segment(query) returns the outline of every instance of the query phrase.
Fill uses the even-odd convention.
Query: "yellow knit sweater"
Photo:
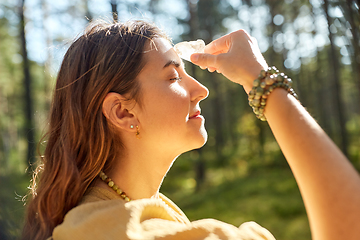
[[[80,205],[76,207],[67,213],[62,224],[61,224],[54,229],[52,238],[55,240],[84,239],[89,240],[97,240],[101,239],[108,240],[122,239],[151,240],[173,240],[184,239],[188,240],[203,239],[224,239],[228,240],[232,239],[249,240],[271,240],[275,239],[268,231],[252,221],[242,224],[239,228],[213,219],[206,219],[190,222],[184,213],[170,200],[160,193],[160,199],[143,199],[126,202],[113,192],[106,189],[96,187],[90,189],[82,201]]]

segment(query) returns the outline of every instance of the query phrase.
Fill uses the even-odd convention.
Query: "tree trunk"
[[[85,16],[88,20],[90,22],[92,21],[93,17],[89,9],[88,1],[90,0],[83,0],[84,2],[85,12]]]
[[[332,92],[334,97],[334,109],[336,110],[339,124],[340,138],[340,147],[344,154],[348,157],[347,145],[348,147],[348,138],[346,130],[346,120],[343,106],[342,101],[341,87],[339,77],[339,65],[338,58],[334,43],[334,38],[333,34],[330,29],[332,22],[330,17],[328,13],[329,5],[328,0],[324,0],[324,8],[326,17],[328,24],[330,44],[330,68],[332,72],[331,76],[333,84],[332,88]]]
[[[353,65],[353,69],[357,86],[358,86],[358,92],[360,97],[360,58],[359,33],[359,28],[354,19],[352,4],[353,0],[347,0],[348,15],[347,19],[351,26],[351,31],[353,38],[352,43],[354,52]],[[359,105],[359,112],[360,110],[360,103]],[[346,14],[346,12],[343,13]]]
[[[197,37],[197,33],[199,29],[199,25],[197,13],[197,4],[190,0],[187,0],[188,10],[190,14],[189,22],[190,30],[189,35],[192,40],[196,39]],[[195,176],[196,186],[195,190],[196,192],[200,191],[206,176],[206,168],[205,163],[201,154],[201,149],[197,150],[194,150],[199,152],[199,156],[195,162]],[[197,67],[193,64],[191,64],[192,77],[197,78],[196,73],[196,69]]]
[[[110,0],[110,2],[112,10],[112,14],[114,22],[117,22],[118,20],[118,16],[117,5],[117,1],[115,0]]]
[[[49,19],[49,11],[50,13],[49,5],[46,0],[41,0],[41,3],[43,15],[43,29],[46,40],[46,44],[47,54],[44,66],[44,92],[46,93],[45,98],[45,108],[46,110],[50,109],[51,101],[51,96],[50,96],[52,84],[51,71],[53,56],[51,48],[53,42],[51,36],[50,30],[47,24],[47,20]]]
[[[328,89],[328,85],[326,79],[324,79],[322,72],[321,74],[321,69],[323,65],[322,63],[323,61],[320,55],[320,54],[319,50],[316,57],[317,59],[316,63],[317,65],[315,72],[315,77],[316,81],[314,81],[315,85],[315,93],[316,97],[315,101],[319,104],[315,104],[315,107],[317,107],[316,112],[318,113],[319,119],[320,124],[328,135],[332,137],[334,136],[331,126],[331,123],[329,117],[329,113],[324,103],[322,102],[326,102],[327,97],[326,93]]]
[[[26,44],[25,27],[25,23],[24,10],[25,0],[20,0],[19,12],[20,22],[20,32],[21,48],[23,60],[23,72],[24,76],[23,77],[24,88],[25,123],[25,133],[28,145],[27,149],[27,153],[26,160],[30,169],[27,170],[31,171],[35,168],[34,163],[36,162],[34,153],[35,153],[34,125],[33,122],[33,108],[32,110],[33,103],[31,89],[31,84],[32,80],[31,80],[29,59],[28,58]]]
[[[208,82],[212,84],[214,90],[216,90],[216,97],[208,100],[212,102],[213,112],[214,127],[215,129],[214,133],[215,137],[215,144],[216,154],[220,164],[224,164],[221,158],[220,159],[222,149],[225,144],[224,133],[223,129],[224,123],[223,117],[225,114],[223,106],[222,108],[224,96],[220,93],[221,85],[218,75],[217,75],[213,74],[207,74]],[[216,6],[217,1],[198,0],[198,5],[203,12],[207,14],[218,14],[216,9],[217,5]],[[211,42],[214,35],[214,30],[215,28],[214,23],[205,22],[203,29],[208,33],[204,40],[207,44]],[[206,3],[206,9],[204,6]],[[213,19],[216,19],[214,15]],[[207,19],[212,19],[208,17]]]

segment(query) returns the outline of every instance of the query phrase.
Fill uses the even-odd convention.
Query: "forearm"
[[[269,96],[265,110],[265,115],[274,135],[282,150],[291,168],[298,183],[307,211],[314,240],[318,240],[322,239],[326,240],[337,239],[358,239],[360,235],[360,179],[357,172],[341,152],[329,138],[311,116],[307,112],[296,99],[289,95],[282,89],[277,89]]]
[[[309,218],[314,240],[360,239],[360,179],[358,174],[345,157],[295,98],[287,94],[286,90],[277,88],[271,93],[266,101],[265,116],[295,176],[302,194]],[[244,30],[239,30],[215,40],[205,48],[205,54],[192,54],[192,61],[196,64],[211,71],[217,70],[232,81],[241,84],[248,94],[252,86],[252,81],[256,78],[259,71],[267,67],[255,40],[248,35]]]

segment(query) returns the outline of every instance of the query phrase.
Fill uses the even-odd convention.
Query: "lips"
[[[189,119],[198,118],[196,117],[200,116],[201,112],[199,111],[197,111],[192,115],[191,116]]]

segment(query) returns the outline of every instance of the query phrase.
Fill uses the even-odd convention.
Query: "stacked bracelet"
[[[249,93],[248,100],[249,100],[249,104],[253,109],[253,110],[256,115],[256,117],[263,121],[267,121],[266,120],[264,113],[265,108],[267,99],[271,92],[276,88],[283,88],[296,98],[298,98],[291,86],[293,81],[283,73],[279,73],[279,70],[276,69],[276,67],[269,67],[266,71],[262,69],[258,78],[254,80],[252,89]]]

